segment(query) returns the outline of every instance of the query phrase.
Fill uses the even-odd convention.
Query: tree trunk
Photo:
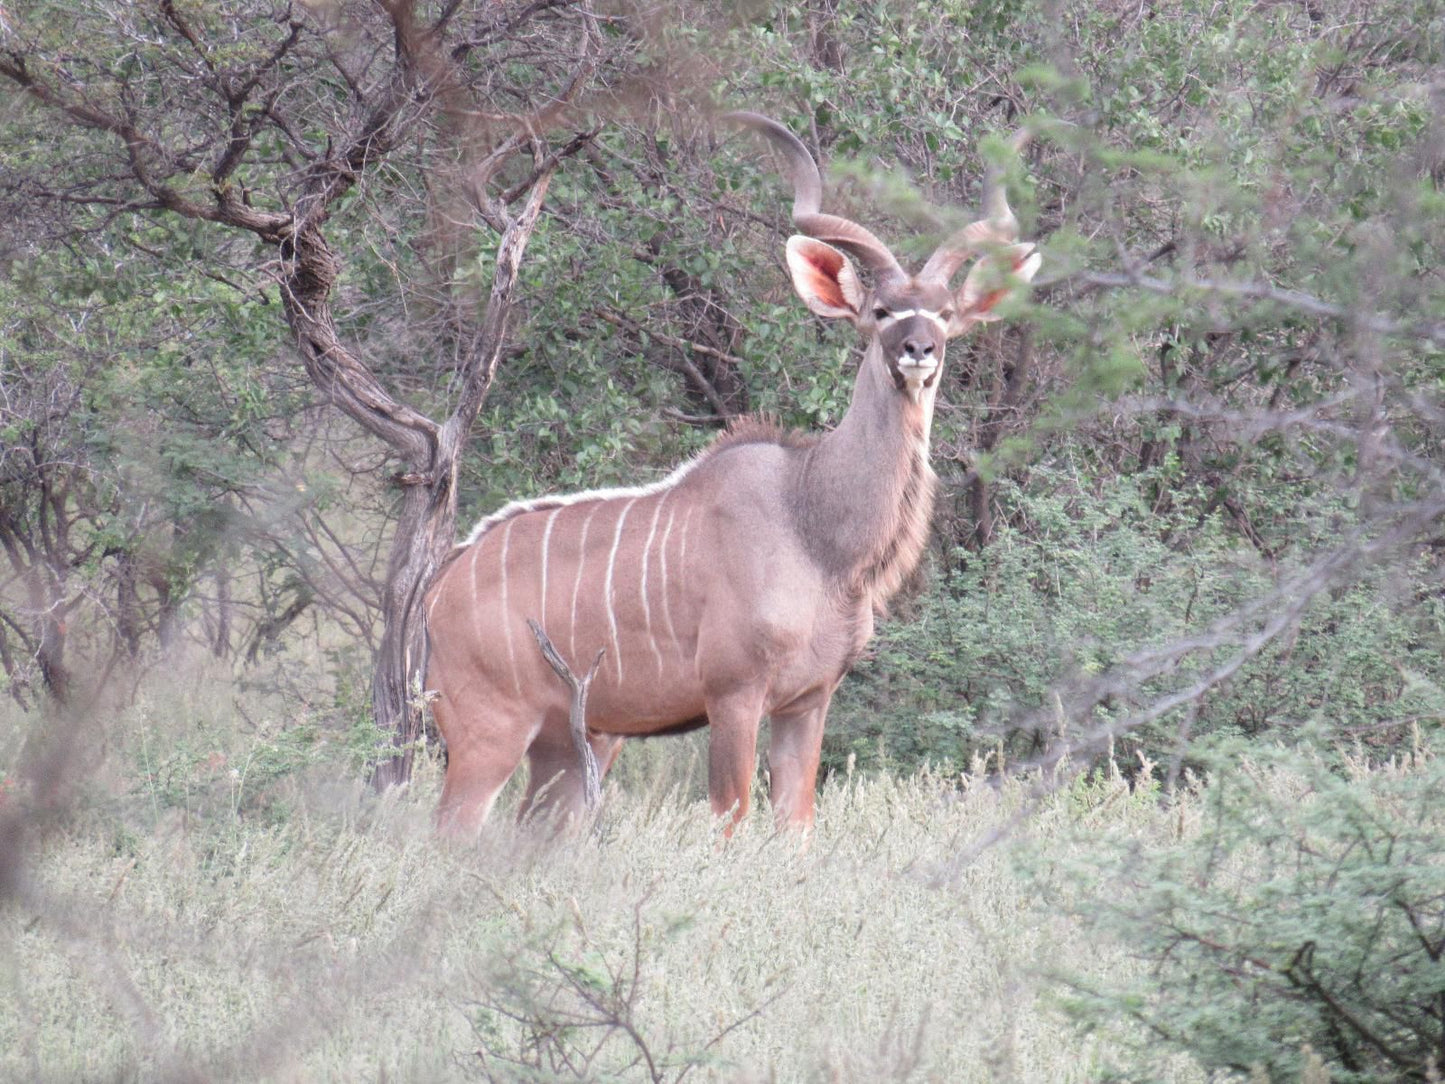
[[[395,750],[391,758],[377,763],[372,782],[378,790],[409,780],[416,746],[423,733],[424,704],[423,687],[427,652],[423,597],[433,575],[454,544],[459,459],[473,424],[489,392],[506,339],[518,268],[541,211],[556,161],[539,171],[520,212],[508,221],[499,241],[488,307],[470,353],[457,406],[437,432],[425,473],[398,479],[407,489],[393,540],[383,598],[383,630],[373,678],[372,699],[376,724],[391,734]]]
[[[423,683],[426,660],[423,597],[431,577],[455,540],[457,461],[492,383],[506,337],[518,267],[538,219],[556,162],[554,158],[538,171],[520,211],[506,222],[499,242],[489,302],[465,366],[457,408],[442,426],[393,399],[340,339],[328,304],[340,265],[316,226],[300,229],[290,244],[292,261],[284,295],[286,313],[311,378],[346,413],[388,444],[408,468],[395,479],[404,489],[402,508],[394,533],[381,602],[383,628],[372,682],[372,701],[376,725],[392,736],[393,755],[377,764],[372,783],[380,789],[409,779],[416,743],[423,731]]]
[[[27,576],[31,606],[37,620],[38,636],[36,659],[46,688],[55,704],[63,707],[71,702],[73,691],[72,676],[64,660],[67,630],[66,625],[65,583],[57,569],[47,569],[43,562],[32,562]]]
[[[39,648],[37,655],[39,665],[46,687],[56,704],[63,706],[70,704],[72,696],[72,682],[69,670],[64,661],[66,630],[63,620],[47,614],[41,621]]]
[[[127,658],[134,662],[139,657],[144,622],[141,613],[141,605],[137,582],[136,554],[123,547],[116,555],[116,601],[114,623],[116,637]]]
[[[425,617],[422,605],[426,587],[454,541],[456,512],[455,488],[456,456],[447,464],[438,463],[431,472],[436,482],[408,486],[395,530],[382,599],[383,629],[375,660],[372,687],[373,713],[378,726],[392,734],[393,756],[377,763],[372,782],[378,790],[409,780],[415,751],[424,731],[424,699],[422,694],[427,652]]]
[[[216,605],[214,609],[216,624],[211,640],[211,648],[213,656],[223,659],[229,656],[231,648],[231,628],[232,612],[231,579],[229,567],[223,556],[221,560],[217,561],[213,573],[216,589]]]

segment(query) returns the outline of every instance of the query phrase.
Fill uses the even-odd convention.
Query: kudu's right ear
[[[796,291],[811,311],[826,318],[846,318],[856,321],[861,311],[864,298],[864,289],[853,264],[843,252],[824,242],[796,234],[787,241],[786,258]]]

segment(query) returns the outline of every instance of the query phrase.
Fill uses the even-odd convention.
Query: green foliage
[[[1182,839],[1112,835],[1105,849],[1093,838],[1073,861],[1056,852],[1052,857],[1083,890],[1063,902],[1106,934],[1126,941],[1142,968],[1120,983],[1075,980],[1067,1008],[1082,1024],[1107,1028],[1120,1018],[1139,1021],[1149,1042],[1183,1050],[1228,1079],[1298,1080],[1314,1052],[1336,1082],[1436,1079],[1444,1028],[1439,1009],[1445,994],[1445,874],[1438,859],[1445,844],[1445,763],[1428,748],[1372,768],[1362,759],[1347,759],[1344,770],[1319,756],[1227,742],[1208,759],[1209,784],[1181,806]]]
[[[1128,665],[1132,655],[1184,641],[1245,607],[1312,554],[1310,543],[1346,523],[1348,511],[1333,503],[1293,508],[1292,530],[1302,548],[1267,560],[1237,537],[1218,512],[1200,521],[1183,496],[1161,509],[1158,498],[1171,484],[1166,471],[1095,484],[1076,468],[1065,471],[1034,469],[1028,490],[1003,483],[998,494],[1010,522],[983,553],[957,553],[959,568],[936,579],[903,619],[883,626],[874,650],[839,690],[825,741],[826,761],[836,769],[852,756],[864,765],[908,769],[927,759],[963,766],[1000,746],[1009,763],[1041,754],[1060,741],[1076,741],[1076,758],[1102,757],[1109,747],[1067,727],[1057,711],[1059,690]],[[1190,739],[1218,735],[1279,738],[1313,722],[1380,748],[1402,741],[1416,724],[1438,726],[1445,717],[1445,671],[1437,647],[1445,633],[1445,608],[1437,595],[1410,595],[1390,568],[1315,598],[1293,635],[1252,654],[1228,682],[1120,738],[1119,754],[1132,761],[1134,748],[1157,760],[1187,755]],[[1203,645],[1162,676],[1139,682],[1091,717],[1097,725],[1192,686],[1242,649],[1233,639],[1219,646]],[[1425,561],[1413,571],[1421,580],[1431,574]]]
[[[388,738],[375,727],[370,708],[366,661],[353,647],[303,660],[298,650],[268,661],[238,681],[216,660],[171,658],[173,667],[184,666],[193,679],[185,683],[161,679],[144,682],[133,705],[117,714],[112,744],[116,762],[106,769],[107,793],[91,796],[101,807],[122,809],[132,831],[147,832],[178,814],[227,836],[242,822],[275,825],[287,823],[308,789],[331,786],[334,776],[363,777]],[[319,696],[318,664],[334,675],[330,699]]]
[[[35,651],[29,628],[36,599],[16,589],[28,575],[44,570],[52,612],[69,632],[79,672],[102,669],[108,656],[139,662],[202,613],[186,604],[208,576],[268,576],[280,552],[301,549],[292,524],[275,531],[278,504],[305,505],[283,478],[305,455],[291,443],[306,405],[294,379],[271,365],[278,319],[265,297],[211,277],[193,263],[202,243],[196,232],[149,226],[137,215],[116,219],[112,237],[79,236],[67,247],[12,259],[0,295],[8,317],[0,324],[0,368],[6,403],[0,410],[0,482],[9,573],[0,587],[0,643],[14,635],[18,649],[4,654],[17,694],[31,688],[35,676],[17,660]],[[152,258],[156,249],[193,257],[177,270]],[[116,257],[106,245],[127,239],[144,248]]]

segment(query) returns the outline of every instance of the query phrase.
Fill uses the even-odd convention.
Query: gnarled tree
[[[497,370],[517,286],[517,271],[556,167],[592,137],[579,102],[606,73],[604,44],[588,5],[538,2],[489,4],[390,2],[243,3],[226,9],[163,0],[104,12],[42,3],[0,25],[0,76],[35,115],[76,142],[72,171],[63,177],[16,160],[2,181],[10,205],[47,209],[59,234],[101,229],[120,218],[179,219],[214,225],[252,243],[217,246],[213,273],[268,277],[309,379],[326,399],[385,445],[401,495],[379,606],[382,628],[371,691],[377,722],[395,736],[397,753],[376,772],[380,784],[406,779],[422,719],[415,680],[422,658],[420,590],[453,539],[458,459]],[[439,419],[403,400],[348,343],[332,310],[336,291],[348,269],[347,246],[365,243],[343,209],[398,189],[425,192],[419,246],[431,275],[426,302],[411,307],[442,327],[454,357],[446,415]],[[462,260],[491,251],[489,284],[461,273]]]

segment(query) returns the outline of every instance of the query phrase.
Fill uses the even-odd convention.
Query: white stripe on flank
[[[481,547],[474,545],[470,566],[471,588],[472,610],[478,639],[483,639],[482,619],[483,615],[482,608],[479,604],[479,598],[477,582],[477,560]]]
[[[688,587],[688,529],[692,524],[692,509],[688,509],[688,515],[682,517],[682,545],[678,545],[678,573],[682,580],[682,589],[685,594]],[[679,652],[681,652],[681,645],[679,645]],[[694,658],[694,670],[696,662]]]
[[[433,595],[426,611],[426,621],[429,625],[434,617],[434,612],[442,596],[442,592],[438,590]],[[439,576],[437,580],[433,584],[433,588],[441,581]],[[475,553],[472,560],[475,561]]]
[[[650,611],[650,602],[647,590],[648,569],[652,545],[655,537],[662,507],[666,502],[668,494],[664,494],[657,503],[643,554],[639,592],[642,601],[645,627],[651,648],[656,660],[659,679],[663,674],[663,659],[652,630]]]
[[[689,508],[685,517],[681,537],[679,559],[679,570],[685,581],[687,576],[686,561],[687,540],[693,509]]]
[[[628,514],[638,498],[633,496],[622,508],[617,521],[612,547],[609,556],[604,585],[604,600],[606,607],[617,671],[617,685],[621,686],[623,679],[623,671],[613,595],[613,573],[623,527]]]
[[[670,584],[667,573],[667,550],[676,510],[670,510],[661,545],[661,563],[660,572],[662,583],[663,613],[670,637],[678,655],[682,656],[682,649],[675,630],[670,609]]]
[[[516,695],[520,697],[521,689],[512,635],[511,616],[508,605],[508,580],[507,563],[511,530],[517,519],[508,520],[502,536],[501,571],[501,622],[505,636],[509,661]]]
[[[561,509],[560,507],[553,510],[547,520],[542,541],[540,603],[539,622],[545,633],[547,624],[547,593],[549,541],[554,522]]]
[[[577,614],[577,606],[586,557],[586,542],[591,519],[601,505],[600,501],[587,513],[582,526],[578,549],[577,568],[571,607],[571,616],[569,632],[569,652],[572,664],[575,668],[578,663],[576,644]]]

